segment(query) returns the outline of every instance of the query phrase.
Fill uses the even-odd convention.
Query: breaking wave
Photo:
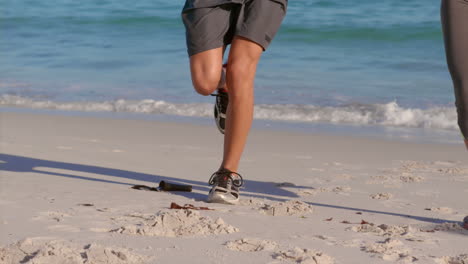
[[[283,104],[261,104],[255,106],[255,119],[301,122],[364,125],[376,125],[398,127],[405,127],[452,130],[458,130],[455,107],[433,107],[425,109],[400,107],[395,101],[383,104],[351,104],[339,106],[326,106]],[[182,104],[150,99],[136,101],[122,100],[95,102],[59,102],[48,100],[39,100],[13,95],[1,95],[0,100],[0,106],[7,107],[20,107],[38,109],[50,109],[74,111],[101,112],[123,112],[157,114],[202,117],[212,117],[213,104],[195,103]]]

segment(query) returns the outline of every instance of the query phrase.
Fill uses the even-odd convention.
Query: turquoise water
[[[256,81],[256,118],[270,120],[407,127],[456,130],[452,86],[446,67],[439,16],[439,1],[407,0],[378,1],[362,0],[341,1],[291,0],[283,25],[268,51],[263,54]],[[0,106],[12,106],[93,111],[116,111],[189,116],[210,116],[213,98],[198,96],[191,87],[183,26],[180,19],[180,11],[184,1],[164,0],[131,2],[118,0],[50,0],[46,1],[0,0]]]

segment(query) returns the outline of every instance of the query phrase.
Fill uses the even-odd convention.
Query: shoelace
[[[208,182],[209,185],[213,185],[216,184],[217,180],[222,177],[223,179],[225,178],[221,176],[227,176],[227,178],[230,178],[233,185],[234,186],[238,188],[240,188],[243,184],[243,179],[241,175],[237,173],[226,169],[223,169],[213,173]],[[235,180],[234,179],[231,174],[234,174],[239,178]]]

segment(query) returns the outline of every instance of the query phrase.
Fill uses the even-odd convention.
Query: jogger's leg
[[[465,143],[468,150],[468,25],[468,1],[443,0],[442,3],[441,15],[444,35],[446,52],[448,65],[453,80],[455,92],[456,104],[458,115],[458,124],[465,139]]]
[[[190,56],[190,67],[193,86],[198,93],[206,96],[211,94],[225,81],[221,79],[222,67],[222,63],[224,50],[223,46],[219,48],[209,50]]]
[[[254,82],[257,65],[263,50],[261,46],[256,43],[244,38],[236,36],[232,41],[227,68],[227,85],[229,88],[229,103],[227,111],[226,125],[224,143],[224,150],[223,161],[221,167],[236,172],[238,169],[240,159],[245,146],[253,118],[254,92]]]

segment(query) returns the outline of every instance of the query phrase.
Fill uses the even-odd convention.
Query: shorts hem
[[[237,36],[247,39],[257,44],[261,47],[262,47],[263,51],[266,51],[270,43],[264,42],[262,42],[258,40],[254,37],[249,35],[250,34],[239,33],[234,34],[234,37]]]
[[[215,44],[217,45],[212,45],[196,49],[188,49],[187,52],[189,57],[190,57],[199,53],[210,50],[224,47],[224,44]]]

